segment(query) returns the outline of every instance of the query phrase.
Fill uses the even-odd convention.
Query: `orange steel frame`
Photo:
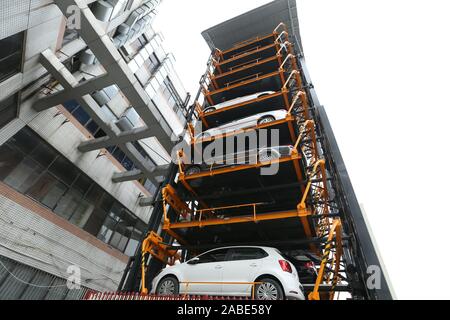
[[[277,163],[281,164],[282,163],[286,163],[291,161],[298,162],[302,158],[296,151],[290,156],[282,158],[277,160],[260,162],[253,164],[244,164],[234,167],[229,167],[216,169],[212,169],[207,172],[203,172],[195,174],[189,176],[185,176],[182,166],[180,158],[179,159],[179,165],[180,169],[179,180],[182,181],[188,181],[198,179],[204,177],[214,176],[234,172],[258,168]],[[296,172],[299,182],[302,182],[302,178],[301,171],[297,172],[297,169]]]
[[[208,74],[211,81],[215,81],[234,74],[240,72],[244,70],[250,69],[257,66],[262,65],[269,62],[277,60],[278,61],[279,61],[279,57],[277,56],[273,56],[262,60],[256,59],[256,62],[249,64],[247,64],[237,69],[234,69],[230,71],[216,75],[212,74]],[[218,87],[216,84],[216,88]]]
[[[233,51],[235,51],[251,44],[265,40],[271,37],[275,37],[278,36],[278,33],[274,32],[274,33],[264,36],[260,37],[256,37],[251,39],[245,40],[241,42],[236,44],[231,48],[228,49],[224,51],[220,51],[220,52],[222,56],[229,53]]]
[[[198,104],[197,108],[197,112],[203,123],[205,125],[209,127],[207,120],[208,117],[217,114],[238,108],[246,106],[251,104],[265,101],[274,98],[274,97],[283,96],[285,103],[286,110],[288,110],[290,106],[289,101],[287,94],[289,92],[287,88],[284,88],[286,89],[274,93],[274,94],[267,95],[262,97],[253,99],[242,103],[240,103],[223,108],[219,110],[213,111],[209,113],[205,114],[201,109],[201,108]],[[286,103],[287,100],[287,105]]]
[[[255,82],[269,78],[276,76],[279,76],[281,79],[281,74],[285,72],[279,70],[262,76],[255,75],[252,79],[246,80],[236,84],[231,85],[227,87],[219,89],[213,91],[209,91],[207,88],[203,87],[203,93],[206,98],[211,105],[215,105],[211,97],[217,94],[250,84]]]
[[[180,260],[180,256],[177,250],[170,250],[168,245],[164,244],[163,240],[160,236],[153,232],[151,232],[144,240],[141,248],[142,252],[141,271],[141,294],[148,294],[148,290],[146,287],[146,254],[150,254],[151,256],[164,263],[170,265],[174,265],[176,261]]]
[[[255,75],[251,75],[228,84],[222,88],[218,88],[216,83],[216,89],[212,91],[209,90],[206,84],[202,84],[202,90],[203,94],[207,100],[211,105],[215,105],[211,97],[217,94],[224,92],[237,88],[259,81],[276,76],[279,76],[283,86],[285,86],[287,82],[285,78],[284,73],[290,71],[284,69],[287,59],[282,63],[277,71],[272,72],[262,75],[257,74]],[[297,86],[299,89],[302,88],[302,81],[295,61],[295,57],[291,54],[287,56],[290,58],[292,65],[292,70],[298,71],[295,74],[295,79],[297,82]],[[210,77],[210,75],[207,76]]]
[[[219,71],[219,75],[223,71],[221,70],[223,66],[230,63],[241,59],[248,56],[273,48],[277,48],[277,44],[274,43],[266,46],[255,49],[255,50],[243,53],[242,54],[226,60],[221,61],[213,60],[212,63],[215,68]]]

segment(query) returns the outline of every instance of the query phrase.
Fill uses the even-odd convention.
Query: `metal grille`
[[[84,287],[77,289],[69,290],[66,284],[66,280],[10,259],[0,255],[0,300],[80,300],[85,296],[88,289]]]

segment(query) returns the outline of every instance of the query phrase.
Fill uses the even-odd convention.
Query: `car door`
[[[203,254],[187,262],[183,271],[183,279],[180,288],[182,293],[201,295],[221,295],[222,286],[221,285],[222,280],[223,264],[228,251],[228,249],[217,249]]]
[[[234,296],[249,296],[252,292],[252,284],[248,284],[254,281],[258,274],[258,272],[262,265],[263,259],[269,255],[261,248],[241,247],[243,248],[234,248],[230,249],[230,253],[228,254],[226,263],[224,264],[223,275],[223,282],[222,289],[223,295]]]

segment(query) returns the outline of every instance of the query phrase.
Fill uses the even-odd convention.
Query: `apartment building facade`
[[[173,57],[163,49],[161,36],[151,28],[160,0],[25,0],[21,1],[3,0],[0,9],[0,299],[80,299],[86,290],[113,291],[117,289],[130,256],[134,256],[152,213],[153,197],[169,166],[171,148],[183,135],[189,98],[174,69]],[[80,273],[80,288],[69,290],[66,279],[75,279]]]

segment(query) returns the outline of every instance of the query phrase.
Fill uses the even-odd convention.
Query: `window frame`
[[[40,170],[30,181],[25,190],[20,192],[50,210],[56,215],[64,219],[73,225],[98,238],[101,227],[105,224],[113,209],[116,208],[120,213],[121,217],[121,221],[117,221],[114,225],[113,235],[117,232],[118,225],[124,220],[123,226],[130,233],[128,237],[125,231],[121,235],[120,244],[126,237],[126,242],[122,251],[115,246],[113,247],[124,254],[132,237],[135,230],[144,234],[145,232],[145,222],[136,215],[105,190],[79,168],[52,146],[45,141],[29,127],[25,127],[20,132],[24,129],[23,135],[24,139],[28,136],[34,137],[38,143],[31,148],[22,149],[19,144],[22,140],[14,139],[16,135],[2,145],[21,156],[15,160],[14,168],[3,178],[0,181],[7,183],[5,181],[23,161],[29,161],[35,164]],[[29,194],[40,180],[46,175],[66,188],[65,192],[59,195],[52,208],[42,202],[53,188],[48,188],[45,194],[41,194],[37,197]],[[75,170],[74,178],[70,184],[64,181],[50,169],[59,159],[69,162],[70,170]],[[56,208],[63,203],[60,201],[71,192],[81,195],[81,199],[73,209],[63,214],[56,213]],[[87,203],[92,205],[93,209],[90,214],[86,219],[83,228],[72,221],[79,208]],[[34,153],[42,144],[45,148],[42,150],[50,150],[54,158],[45,166],[34,158]],[[88,231],[86,224],[91,218],[99,220],[99,228],[96,232]],[[80,179],[86,179],[86,190],[80,190],[80,186],[77,186]],[[106,206],[101,205],[103,199],[109,199],[111,203]],[[99,191],[95,199],[90,197],[93,190]],[[14,187],[9,184],[12,189],[18,190],[19,187]],[[109,244],[112,237],[105,243]],[[144,226],[144,229],[139,229],[139,226]],[[98,213],[104,213],[104,216]],[[92,229],[96,229],[96,225]]]
[[[264,249],[257,247],[237,247],[235,248],[230,248],[229,256],[227,257],[229,262],[242,261],[247,261],[260,260],[265,258],[269,256],[269,255]],[[255,258],[247,259],[234,259],[235,250],[236,251],[241,250],[243,249],[249,249],[260,252],[259,253],[259,257]]]
[[[20,55],[18,68],[13,71],[11,71],[2,76],[0,73],[0,83],[5,81],[9,79],[15,75],[23,72],[24,61],[25,43],[27,36],[27,32],[26,30],[14,34],[0,40],[0,42],[15,36],[20,35],[21,37],[20,41],[19,42],[20,45],[18,51],[16,51],[2,58],[0,58],[0,64],[4,64],[4,60],[5,60],[17,54]]]
[[[7,125],[12,121],[17,118],[18,118],[19,114],[20,100],[20,91],[17,92],[12,94],[8,96],[0,101],[0,104],[5,102],[10,99],[12,99],[12,104],[8,104],[3,110],[0,110],[0,130],[1,129]],[[11,107],[13,110],[14,117],[4,117],[3,114],[7,113],[10,109]],[[7,120],[3,123],[1,120],[3,119]],[[0,80],[1,83],[3,81],[1,80]]]

